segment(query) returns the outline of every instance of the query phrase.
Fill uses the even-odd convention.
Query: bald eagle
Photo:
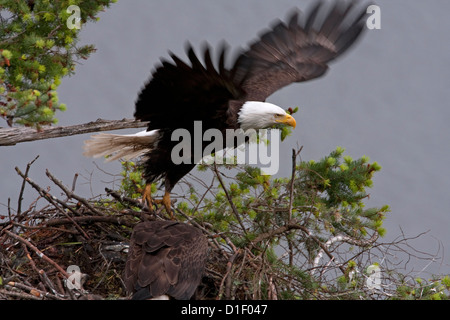
[[[306,81],[322,76],[328,70],[328,63],[346,51],[359,37],[364,28],[365,22],[366,7],[356,5],[356,1],[337,1],[329,6],[320,1],[313,6],[306,16],[298,10],[294,10],[287,22],[277,21],[245,50],[239,54],[231,68],[225,66],[227,51],[226,46],[221,47],[216,67],[213,62],[210,46],[203,48],[203,63],[190,45],[187,46],[188,63],[171,53],[172,61],[162,60],[139,95],[135,107],[135,118],[142,121],[149,121],[147,130],[136,134],[128,135],[100,134],[93,137],[85,143],[85,155],[97,157],[111,155],[110,160],[143,156],[143,175],[147,184],[143,195],[151,207],[154,202],[151,197],[151,183],[165,178],[165,193],[162,202],[171,215],[170,192],[178,181],[196,166],[198,159],[189,163],[175,164],[171,158],[171,151],[179,141],[172,141],[171,136],[175,129],[183,128],[193,133],[195,121],[201,121],[203,132],[214,127],[224,132],[228,129],[256,130],[280,124],[295,127],[297,121],[280,107],[265,101],[269,96],[278,90],[292,83]]]
[[[130,246],[124,274],[124,281],[128,292],[134,300],[156,299],[161,300],[169,299],[186,300],[191,298],[200,283],[205,268],[208,246],[208,241],[199,229],[187,224],[173,221],[148,221],[137,224],[134,228],[130,241]]]

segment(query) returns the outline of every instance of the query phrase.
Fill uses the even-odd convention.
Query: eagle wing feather
[[[191,298],[200,282],[205,267],[208,244],[207,240],[200,230],[189,225],[172,221],[148,221],[139,224],[135,227],[132,234],[129,252],[124,274],[124,279],[128,292],[132,293],[134,299],[146,299],[166,295],[178,299],[187,299]]]
[[[348,3],[337,1],[330,11],[323,1],[319,1],[305,18],[298,10],[294,11],[287,24],[278,20],[271,29],[260,36],[258,40],[251,44],[248,50],[241,54],[236,61],[233,70],[236,82],[242,80],[242,88],[247,94],[246,101],[265,101],[267,97],[282,88],[292,83],[306,81],[322,76],[328,70],[328,63],[346,51],[355,41],[364,29],[365,22],[363,18],[366,13],[364,6],[356,6],[355,0]]]

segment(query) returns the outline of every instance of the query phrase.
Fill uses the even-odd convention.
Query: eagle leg
[[[143,200],[144,203],[147,203],[148,209],[149,207],[150,212],[153,212],[153,206],[155,202],[154,201],[152,198],[151,183],[147,183],[144,189],[143,196],[142,200]]]
[[[152,199],[151,183],[146,184],[146,185],[144,189],[143,196],[143,202],[147,203],[149,209],[151,213],[154,213],[153,206],[153,205],[157,205],[162,204],[166,210],[169,215],[171,220],[175,220],[174,217],[172,209],[170,196],[170,192],[166,190],[164,195],[162,199]]]
[[[170,192],[166,190],[164,195],[162,199],[158,199],[154,200],[154,203],[157,204],[162,204],[166,210],[169,215],[171,220],[175,220],[174,217],[172,209],[171,201],[170,196]]]
[[[162,200],[162,204],[163,204],[167,212],[170,216],[170,219],[173,220],[174,220],[173,212],[172,209],[170,196],[170,192],[167,191],[166,190]]]

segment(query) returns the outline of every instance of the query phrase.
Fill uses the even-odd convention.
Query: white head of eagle
[[[291,126],[295,128],[296,124],[295,120],[292,116],[288,114],[280,107],[271,103],[256,101],[249,101],[244,103],[241,109],[238,114],[238,121],[241,129],[245,131],[249,129],[255,129],[255,130],[272,127],[278,124],[283,124]]]

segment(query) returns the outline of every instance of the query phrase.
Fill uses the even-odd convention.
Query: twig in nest
[[[67,278],[69,277],[69,274],[60,266],[54,261],[48,257],[41,251],[36,247],[28,241],[8,230],[3,230],[7,235],[25,244],[25,245],[36,253],[38,257],[44,260],[52,265]]]
[[[236,207],[233,202],[231,197],[227,190],[221,177],[221,173],[218,171],[216,163],[213,164],[214,171],[219,181],[219,182],[223,189],[229,203],[235,216],[243,231],[246,236],[247,234],[247,232],[245,227],[239,215],[239,213]]]
[[[76,185],[76,182],[78,177],[78,173],[75,173],[74,178],[72,183],[72,187],[71,192],[74,193]]]
[[[51,204],[55,204],[52,201],[56,202],[66,209],[77,215],[81,215],[78,212],[64,202],[51,195],[45,190],[41,188],[38,184],[28,177],[23,173],[21,171],[18,167],[15,167],[16,172],[38,192],[40,196],[46,198]]]
[[[294,220],[289,223],[276,229],[259,235],[251,242],[251,246],[254,247],[260,242],[262,241],[284,233],[291,230],[298,229],[302,231],[320,246],[322,250],[330,259],[334,260],[335,257],[330,252],[325,244],[319,239],[311,234],[309,230],[305,227],[299,224],[299,221]],[[344,275],[345,273],[345,269],[340,264],[339,268]]]
[[[19,195],[18,199],[17,216],[17,220],[20,221],[21,209],[23,197],[23,195],[26,183],[26,179],[28,176],[28,174],[32,164],[39,158],[39,155],[37,155],[33,160],[28,163],[26,169],[23,179]]]
[[[91,205],[89,203],[86,199],[77,195],[71,191],[66,187],[64,185],[61,181],[56,178],[50,173],[48,169],[47,168],[46,173],[46,174],[50,179],[52,181],[59,187],[63,190],[69,199],[74,199],[80,202],[92,212],[98,215],[102,215],[104,214],[100,212]]]
[[[231,300],[232,275],[231,274],[232,268],[234,261],[239,254],[240,254],[240,250],[239,250],[234,253],[234,254],[230,256],[227,262],[227,269],[225,274],[222,279],[219,290],[219,295],[217,296],[221,297],[223,293],[226,300]]]
[[[57,294],[57,293],[52,282],[51,281],[48,277],[44,270],[38,270],[38,269],[34,261],[31,257],[27,248],[27,245],[24,243],[22,243],[23,248],[26,255],[32,268],[39,276],[43,284],[44,282],[50,290],[55,294]]]
[[[96,222],[111,223],[119,225],[124,225],[130,227],[134,227],[135,223],[131,222],[124,218],[119,216],[85,216],[83,217],[73,217],[70,219],[63,219],[59,218],[46,221],[45,225],[49,226],[53,226],[72,223],[72,220],[78,223],[89,223]]]
[[[301,152],[303,148],[303,146],[296,152],[294,148],[292,151],[292,164],[291,181],[289,187],[289,220],[293,219],[292,218],[293,199],[294,187],[295,176],[296,166],[296,160],[298,156]]]
[[[278,300],[277,289],[275,285],[273,280],[273,276],[269,274],[268,296],[268,299],[271,300]]]
[[[31,300],[41,300],[41,297],[23,292],[10,291],[5,289],[0,289],[0,294],[2,294],[8,296],[24,299]]]
[[[64,300],[64,297],[62,297],[56,294],[52,294],[44,291],[39,290],[30,286],[21,283],[15,282],[8,282],[7,285],[8,286],[20,289],[20,290],[24,290],[30,292],[26,294],[28,294],[33,296],[37,298],[41,298],[45,297],[58,300]],[[24,298],[29,299],[32,297],[28,296],[24,296]]]
[[[39,194],[45,198],[50,203],[61,213],[65,216],[73,223],[75,227],[85,239],[89,239],[90,238],[87,234],[73,219],[73,218],[68,215],[66,211],[59,207],[56,203],[56,202],[61,203],[63,203],[57,199],[57,198],[51,195],[34,182],[28,177],[27,177],[22,173],[18,167],[15,167],[16,172],[26,180],[33,188],[37,190]],[[64,207],[70,207],[65,204]]]

